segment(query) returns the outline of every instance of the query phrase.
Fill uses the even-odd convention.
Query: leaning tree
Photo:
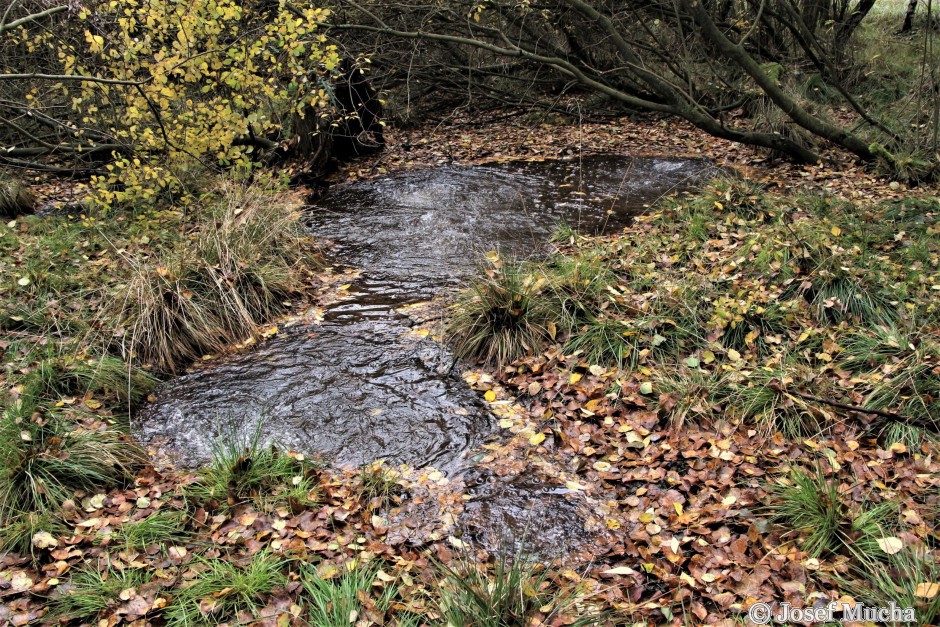
[[[331,30],[344,45],[371,59],[375,74],[412,96],[428,91],[438,98],[445,92],[464,97],[527,105],[552,103],[565,93],[593,93],[626,109],[678,115],[714,136],[763,147],[806,163],[818,161],[822,146],[836,146],[864,160],[879,160],[898,167],[906,155],[917,154],[923,165],[918,175],[932,174],[937,140],[924,141],[923,132],[898,119],[878,115],[868,108],[852,54],[854,37],[876,0],[438,0],[372,1],[334,0]],[[938,114],[925,106],[930,125],[938,125]],[[932,89],[935,77],[931,71],[924,79]]]

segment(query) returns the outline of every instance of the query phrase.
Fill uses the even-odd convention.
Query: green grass
[[[188,516],[185,512],[178,510],[159,510],[140,520],[126,523],[116,528],[111,535],[111,541],[118,546],[136,550],[143,550],[152,545],[162,545],[179,544],[185,541],[190,537],[190,533],[186,530]]]
[[[0,520],[6,520],[26,512],[54,512],[63,501],[73,497],[76,491],[99,492],[121,485],[133,477],[136,469],[146,461],[146,454],[122,432],[111,429],[88,430],[51,416],[36,418],[30,415],[30,399],[22,397],[7,408],[0,420]]]
[[[935,555],[924,546],[906,546],[898,553],[887,556],[884,561],[864,560],[853,572],[855,580],[839,579],[840,585],[857,600],[876,607],[886,607],[892,602],[902,608],[912,607],[915,611],[915,625],[935,625],[940,617],[940,594],[929,588],[940,581],[940,566]]]
[[[866,559],[883,555],[876,541],[885,535],[885,530],[893,520],[897,520],[897,504],[887,502],[851,507],[845,501],[837,481],[829,478],[818,468],[812,472],[794,467],[788,476],[768,485],[769,492],[777,501],[768,508],[772,515],[771,520],[798,534],[801,548],[812,557],[819,557],[824,554],[844,550],[857,557]]]
[[[22,555],[29,555],[36,557],[40,548],[32,542],[37,533],[44,532],[54,537],[60,537],[67,534],[67,527],[56,515],[46,511],[38,512],[25,512],[12,515],[6,524],[0,527],[0,553],[12,552]]]
[[[641,335],[624,320],[609,319],[594,319],[574,330],[571,337],[564,347],[564,353],[569,354],[580,353],[582,358],[590,364],[631,368],[635,366],[639,358]]]
[[[44,359],[35,364],[30,372],[20,379],[23,387],[49,400],[55,401],[64,396],[83,396],[87,394],[108,396],[113,394],[120,402],[120,406],[124,411],[142,403],[159,382],[153,375],[118,358],[109,356],[85,359],[63,355]]]
[[[732,415],[755,425],[766,434],[778,432],[789,438],[794,438],[819,435],[829,427],[804,399],[775,388],[786,375],[786,371],[778,367],[755,372],[746,377],[729,378],[727,384],[716,392]]]
[[[315,506],[318,500],[317,479],[319,469],[317,465],[300,455],[286,452],[272,445],[267,447],[261,443],[259,431],[245,439],[234,435],[219,438],[214,447],[213,459],[210,465],[201,472],[199,478],[186,488],[187,495],[201,502],[227,507],[250,501],[260,505],[268,503],[288,503],[293,507],[302,508]]]
[[[560,624],[584,626],[602,624],[603,617],[585,604],[582,596],[576,592],[553,589],[545,567],[536,563],[522,553],[514,557],[502,556],[491,567],[468,558],[455,560],[448,564],[438,563],[440,581],[435,602],[438,611],[449,625],[483,627],[526,627],[532,624]]]
[[[696,368],[683,367],[677,368],[662,376],[657,383],[655,391],[665,396],[659,407],[675,429],[689,422],[695,424],[710,423],[713,418],[713,407],[719,402],[718,395],[726,384],[721,373],[712,373]]]
[[[560,343],[565,358],[640,372],[656,389],[667,393],[659,410],[679,424],[689,417],[706,422],[730,419],[793,438],[827,433],[835,421],[858,419],[852,412],[801,394],[843,404],[895,412],[911,419],[891,425],[882,437],[896,439],[916,448],[940,431],[931,416],[940,415],[940,349],[940,308],[934,287],[940,280],[940,205],[931,200],[856,204],[823,194],[776,196],[746,182],[718,179],[699,195],[676,197],[661,204],[622,235],[597,238],[579,237],[547,260],[492,266],[463,292],[450,312],[449,327],[460,355],[500,366]],[[697,379],[706,380],[721,369],[722,374],[706,393]],[[682,387],[693,393],[690,399],[680,398]]]
[[[309,624],[319,627],[346,627],[351,624],[368,608],[370,619],[374,621],[377,615],[383,617],[389,611],[397,594],[397,587],[388,583],[377,586],[377,575],[379,567],[375,562],[370,565],[358,565],[331,579],[321,578],[314,567],[308,566],[301,571],[301,581],[307,608]]]
[[[390,503],[394,496],[402,494],[405,490],[399,483],[400,478],[397,472],[386,467],[382,460],[362,467],[359,474],[359,494],[362,501],[369,506],[381,508]]]
[[[262,551],[249,558],[247,563],[237,564],[220,558],[210,559],[197,559],[190,567],[196,573],[195,578],[178,588],[172,602],[164,613],[168,626],[210,625],[235,620],[243,613],[257,615],[257,611],[264,606],[266,599],[274,590],[287,584],[288,579],[284,572],[287,561],[267,551]]]
[[[116,608],[123,602],[118,598],[122,590],[137,588],[146,582],[147,575],[142,571],[129,569],[120,570],[110,567],[102,571],[90,566],[86,566],[74,572],[67,583],[59,587],[57,594],[50,600],[50,608],[52,616],[62,619],[70,619],[93,623],[96,617],[107,610]]]
[[[567,222],[560,222],[555,228],[549,240],[563,245],[574,245],[579,237],[580,235],[576,227]]]
[[[912,421],[909,426],[927,427],[935,433],[940,431],[940,376],[937,372],[940,367],[940,362],[932,360],[924,360],[903,368],[879,385],[875,389],[865,400],[865,406],[869,408],[892,411]]]
[[[862,284],[859,280],[836,273],[822,273],[814,283],[814,288],[808,298],[818,320],[824,324],[837,324],[844,321],[854,321],[870,326],[892,324],[897,316],[896,310],[888,301],[869,286]]]
[[[162,371],[175,372],[183,365],[207,354],[221,351],[227,346],[250,335],[261,323],[283,313],[287,303],[305,289],[304,265],[312,260],[308,237],[300,224],[296,206],[279,201],[264,188],[223,185],[221,196],[189,234],[155,260],[137,264],[125,295],[125,314],[133,351],[138,359]]]

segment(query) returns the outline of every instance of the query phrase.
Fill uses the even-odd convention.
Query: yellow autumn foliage
[[[54,104],[71,108],[66,117],[77,142],[111,151],[112,158],[104,171],[90,179],[96,201],[108,205],[146,200],[169,190],[177,198],[186,172],[218,167],[246,175],[257,162],[257,146],[281,139],[289,119],[312,109],[323,110],[329,103],[329,75],[340,60],[335,46],[328,43],[323,27],[329,11],[303,3],[271,2],[246,3],[235,0],[112,0],[85,4],[81,10],[64,19],[63,33],[24,25],[2,36],[37,59],[57,59],[58,67],[40,69],[63,77],[57,81],[34,81],[25,99],[41,110]]]

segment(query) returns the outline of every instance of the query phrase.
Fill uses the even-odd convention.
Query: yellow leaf
[[[579,373],[571,373],[568,381],[569,385],[574,385],[578,383],[582,378],[583,375]]]
[[[675,502],[674,504],[674,508],[677,514],[677,515],[681,516],[683,513],[683,507],[681,503]]]
[[[599,461],[593,464],[594,469],[600,472],[605,472],[611,470],[611,464],[603,461]]]
[[[488,402],[495,402],[497,397],[495,391],[491,390],[487,390],[484,395],[484,399]]]
[[[532,445],[537,445],[541,443],[545,440],[545,434],[541,432],[532,435],[529,439],[529,443]]]
[[[636,571],[629,567],[625,566],[621,566],[612,568],[605,571],[601,574],[618,575],[631,575],[636,573]]]
[[[940,593],[940,583],[934,582],[929,583],[918,583],[915,590],[915,596],[926,599],[932,599]]]
[[[830,231],[833,235],[837,237],[841,235],[842,232],[840,228],[836,226],[833,226]]]
[[[727,353],[728,356],[731,361],[735,361],[736,362],[741,360],[741,356],[739,352],[738,351],[733,349],[729,349]]]

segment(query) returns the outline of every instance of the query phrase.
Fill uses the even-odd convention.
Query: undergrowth
[[[876,205],[855,204],[817,193],[785,198],[762,191],[757,185],[732,179],[718,179],[702,194],[668,199],[621,234],[599,238],[558,237],[563,251],[544,261],[496,262],[451,306],[450,335],[458,355],[505,367],[522,356],[537,354],[554,346],[585,365],[618,371],[659,399],[661,414],[678,424],[692,417],[703,422],[732,419],[792,437],[822,434],[835,422],[862,415],[877,437],[915,449],[937,437],[940,405],[940,206],[928,200],[887,201]]]

